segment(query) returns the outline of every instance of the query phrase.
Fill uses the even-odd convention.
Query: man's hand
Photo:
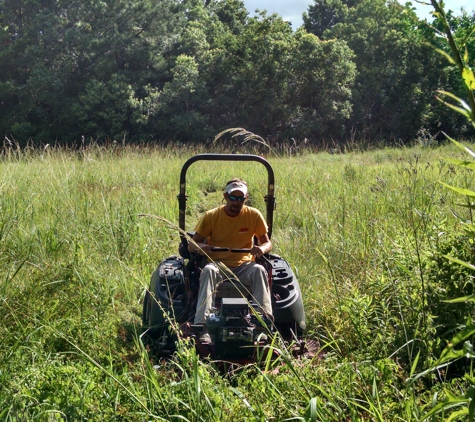
[[[197,253],[201,255],[209,255],[211,252],[211,246],[206,243],[206,239],[204,237],[197,233],[196,232],[192,239],[188,244],[188,248],[189,252],[193,253]]]
[[[262,247],[260,246],[255,245],[251,248],[250,253],[250,254],[256,257],[260,257],[261,256],[265,253]]]
[[[256,257],[260,257],[265,254],[269,253],[272,249],[272,244],[267,234],[263,235],[258,238],[259,244],[252,247],[250,253]]]
[[[196,253],[197,253],[204,256],[205,255],[210,255],[211,253],[211,246],[205,243],[199,243],[201,244],[197,244]]]
[[[190,242],[188,249],[189,251],[193,253],[197,253],[202,256],[206,255],[210,255],[211,251],[211,247],[207,243],[199,242]]]

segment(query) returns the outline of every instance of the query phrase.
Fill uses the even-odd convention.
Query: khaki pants
[[[230,278],[239,280],[239,283],[250,289],[253,299],[259,306],[264,314],[268,315],[272,315],[272,308],[267,273],[264,267],[254,262],[246,262],[235,268],[228,269],[224,271],[218,267],[215,263],[209,263],[204,267],[200,276],[200,286],[194,323],[197,324],[204,324],[214,305],[216,291],[219,284]]]

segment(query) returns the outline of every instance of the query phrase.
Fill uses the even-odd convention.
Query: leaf
[[[417,354],[411,367],[410,376],[411,377],[413,376],[419,360],[420,356],[420,349]]]
[[[463,188],[455,187],[447,184],[443,182],[440,182],[441,184],[450,189],[462,195],[469,196],[467,197],[475,198],[475,191],[473,191]]]
[[[429,417],[439,413],[445,410],[460,406],[466,404],[468,401],[468,399],[462,398],[458,398],[448,391],[444,389],[447,396],[447,400],[434,406],[429,412],[425,414],[421,421],[429,419]],[[457,411],[452,413],[451,415],[454,415],[454,413],[464,412],[467,413],[467,409],[462,409],[461,411]]]
[[[466,357],[469,358],[473,358],[474,356],[474,352],[472,343],[470,341],[466,341],[464,344],[463,350]]]
[[[470,149],[466,147],[462,144],[444,133],[445,136],[453,143],[461,149],[468,153],[470,155],[475,159],[475,153]]]
[[[471,110],[468,104],[462,99],[458,97],[452,93],[447,91],[442,90],[438,90],[439,93],[450,98],[459,103],[462,107],[464,109],[468,111],[472,111]]]
[[[459,417],[462,416],[466,415],[468,412],[469,411],[466,408],[452,412],[446,420],[446,422],[449,422],[455,420],[460,420]]]
[[[450,63],[454,65],[456,64],[454,59],[445,51],[437,48],[437,49],[434,50],[436,51],[445,57]]]
[[[457,258],[453,257],[449,255],[443,255],[443,256],[451,261],[459,264],[463,266],[472,270],[475,270],[475,265],[472,264],[468,262],[463,261]]]
[[[257,415],[257,413],[256,411],[246,398],[244,394],[238,389],[233,387],[229,387],[230,391],[232,391],[235,395],[239,397],[248,409],[255,415]]]
[[[464,161],[449,157],[448,157],[444,160],[458,166],[470,169],[475,171],[475,163],[470,161]]]
[[[469,421],[472,422],[474,421],[475,409],[475,386],[471,385],[467,391],[465,397],[470,400],[469,409]]]
[[[475,325],[468,325],[460,332],[450,341],[448,346],[442,351],[441,355],[437,361],[435,366],[449,361],[458,359],[466,355],[467,351],[465,347],[460,350],[453,349],[462,342],[464,342],[470,338],[475,334]]]
[[[453,299],[445,300],[442,302],[447,303],[456,303],[471,302],[475,302],[475,295],[468,295],[470,296],[466,296]]]
[[[458,107],[441,99],[440,97],[435,97],[445,105],[450,108],[466,117],[467,119],[472,120],[471,112],[469,109],[468,112],[464,106],[464,108]],[[460,101],[466,105],[466,104],[463,100],[459,99]]]
[[[447,402],[452,403],[462,402],[465,401],[465,398],[459,397],[455,395],[449,390],[444,389],[447,397]]]
[[[455,350],[452,348],[445,348],[437,361],[436,367],[442,364],[446,364],[448,362],[457,360],[463,357],[464,355],[463,350]]]
[[[313,422],[317,420],[317,399],[318,398],[315,397],[311,398],[308,406],[306,412],[306,421]]]
[[[462,77],[468,89],[473,90],[475,90],[475,75],[473,71],[470,67],[466,66],[465,66],[462,73]]]
[[[464,229],[468,235],[473,236],[474,233],[475,235],[475,226],[473,225],[471,220],[461,220],[464,224],[465,222]],[[469,205],[465,205],[467,209],[475,209],[475,204],[471,204]],[[462,204],[456,204],[459,206],[463,207],[464,205]]]

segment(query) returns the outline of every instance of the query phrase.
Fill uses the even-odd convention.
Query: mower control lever
[[[237,253],[248,253],[252,250],[249,248],[235,248],[231,249],[226,247],[211,247],[211,252],[225,252],[229,251]]]
[[[211,247],[211,252],[224,252],[229,251],[229,248],[225,247]]]

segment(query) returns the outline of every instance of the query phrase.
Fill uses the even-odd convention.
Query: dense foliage
[[[227,127],[243,127],[262,136],[270,142],[288,140],[323,145],[360,141],[402,143],[423,136],[433,139],[444,129],[454,135],[470,135],[474,130],[458,117],[449,116],[445,108],[435,106],[434,90],[440,87],[455,93],[463,91],[451,65],[426,42],[444,48],[427,21],[421,22],[410,7],[381,0],[315,0],[304,17],[304,25],[294,31],[281,17],[264,13],[251,17],[240,0],[165,0],[158,2],[147,0],[124,1],[68,0],[6,0],[0,4],[0,134],[8,142],[24,145],[30,140],[36,143],[76,144],[93,139],[135,143],[204,142]],[[448,15],[453,31],[461,38],[475,20],[474,15]],[[466,45],[474,58],[472,41]],[[433,25],[439,26],[439,18],[434,18]]]

